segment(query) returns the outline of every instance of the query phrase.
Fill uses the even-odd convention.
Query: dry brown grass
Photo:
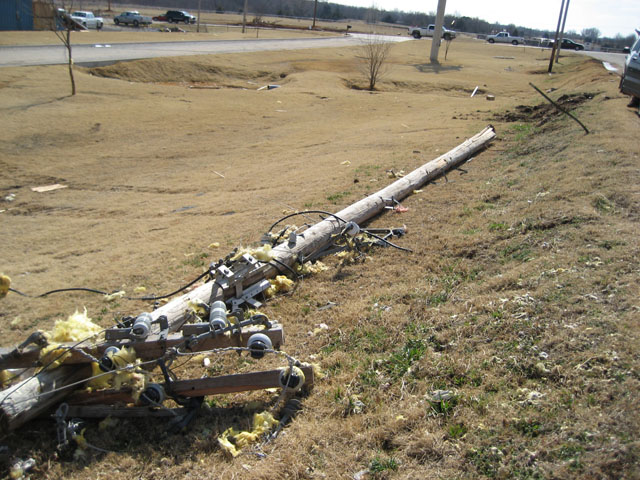
[[[143,284],[152,292],[168,292],[200,273],[204,265],[238,245],[254,242],[285,210],[311,208],[337,210],[389,183],[385,169],[410,171],[493,122],[500,136],[493,146],[460,170],[404,201],[410,212],[376,218],[373,227],[408,225],[408,234],[398,242],[416,253],[379,249],[364,263],[339,267],[332,259],[330,270],[302,280],[293,294],[270,301],[264,311],[285,325],[288,353],[320,364],[326,375],[304,400],[304,410],[276,441],[231,461],[225,458],[214,439],[227,425],[246,425],[253,410],[273,403],[274,395],[262,392],[215,397],[186,433],[166,436],[163,422],[125,421],[105,436],[90,422],[86,436],[95,444],[119,453],[91,454],[80,462],[62,462],[54,456],[55,432],[52,420],[33,422],[4,440],[16,456],[37,458],[36,478],[349,478],[367,468],[370,478],[637,478],[638,450],[638,155],[635,137],[639,122],[617,90],[616,78],[583,57],[565,57],[553,77],[534,75],[547,63],[541,50],[487,45],[469,40],[456,41],[439,69],[426,64],[429,42],[413,41],[392,48],[392,70],[372,95],[349,87],[365,82],[357,73],[356,48],[149,60],[78,73],[79,95],[70,98],[63,66],[0,70],[1,197],[15,192],[15,201],[1,204],[0,259],[15,288],[34,293],[70,285],[129,290]],[[54,321],[84,306],[100,324],[150,307],[132,302],[105,303],[101,298],[73,293],[29,301],[10,294],[2,303],[4,345],[14,345],[35,328],[49,329]],[[587,137],[575,123],[549,110],[542,116],[507,122],[517,106],[543,104],[527,82],[560,94],[593,94],[573,111],[593,130]],[[39,195],[29,187],[59,182],[70,188]],[[434,390],[451,390],[456,396],[446,403],[429,401]],[[260,366],[228,358],[219,368],[253,369]],[[280,89],[255,91],[256,87],[277,80]],[[183,374],[198,377],[202,369],[193,364]],[[220,89],[190,89],[191,84],[216,86]],[[321,322],[330,329],[308,335]],[[219,251],[206,247],[213,241],[222,242]],[[487,102],[483,93],[496,94],[496,102]],[[358,400],[365,405],[361,414],[353,407]],[[483,94],[468,97],[477,84]]]

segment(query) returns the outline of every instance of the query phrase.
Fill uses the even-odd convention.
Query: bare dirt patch
[[[515,107],[514,111],[507,110],[494,115],[494,119],[506,122],[523,122],[535,121],[537,126],[542,126],[554,117],[564,114],[553,105],[548,102],[535,105],[519,105]],[[570,111],[588,101],[593,99],[598,94],[586,93],[579,93],[575,94],[566,94],[559,97],[555,102],[569,112]]]
[[[268,301],[263,312],[284,324],[289,354],[318,363],[326,375],[303,401],[303,411],[277,439],[230,461],[218,447],[217,436],[230,425],[246,428],[254,411],[273,405],[275,394],[267,392],[213,396],[187,431],[168,435],[165,422],[125,420],[103,432],[93,420],[87,423],[86,439],[111,453],[90,451],[75,461],[57,456],[55,423],[47,416],[2,439],[13,457],[37,460],[32,478],[113,478],[349,478],[366,469],[370,478],[425,478],[436,473],[444,478],[634,478],[638,462],[638,224],[640,210],[636,115],[626,108],[615,77],[579,56],[565,56],[553,77],[532,79],[531,71],[545,68],[538,49],[495,46],[456,38],[441,69],[424,67],[430,42],[414,41],[394,46],[390,61],[393,67],[374,95],[347,86],[360,83],[355,48],[158,60],[114,67],[112,79],[78,68],[78,96],[70,97],[65,67],[0,69],[0,199],[0,220],[0,266],[15,288],[31,294],[71,286],[164,293],[183,285],[237,245],[252,243],[283,214],[305,209],[338,210],[389,183],[387,170],[409,171],[447,151],[484,127],[489,117],[500,135],[492,147],[461,168],[402,202],[410,211],[376,218],[371,227],[407,226],[409,233],[398,242],[416,253],[381,248],[363,263],[341,265],[330,258],[330,270],[302,279],[294,293]],[[84,307],[100,326],[153,307],[145,302],[105,301],[101,296],[75,292],[28,300],[11,293],[1,301],[3,345],[14,346],[35,329],[50,329],[54,321]],[[542,105],[529,80],[558,96],[602,92],[572,110],[593,130],[588,136],[567,117],[552,115],[542,130],[528,111],[513,123],[505,114],[520,105]],[[214,360],[212,372],[193,361],[175,369],[183,377],[262,369],[262,365],[236,357]],[[188,89],[176,81],[247,85],[247,89]],[[286,72],[282,88],[257,91],[250,82],[270,80]],[[57,183],[68,188],[37,194],[30,187]],[[496,96],[495,103],[469,93],[476,87]]]

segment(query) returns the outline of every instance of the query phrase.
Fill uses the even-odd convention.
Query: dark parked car
[[[563,38],[561,44],[561,48],[564,49],[569,49],[578,51],[583,50],[585,49],[584,45],[567,38]],[[550,42],[550,46],[553,46],[553,42]]]
[[[620,89],[624,94],[632,96],[632,101],[630,102],[630,106],[639,106],[640,102],[640,36],[631,48],[630,55],[629,53],[626,58],[624,72],[620,84]]]
[[[183,23],[187,24],[191,23],[192,24],[196,23],[196,17],[192,15],[185,11],[168,11],[165,15],[167,22],[172,23]]]

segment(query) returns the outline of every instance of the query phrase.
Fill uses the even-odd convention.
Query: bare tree
[[[73,70],[73,63],[71,39],[71,32],[79,28],[79,24],[72,19],[69,12],[73,9],[73,3],[71,2],[68,6],[69,10],[68,11],[64,1],[58,2],[51,0],[51,4],[54,18],[52,25],[53,30],[56,35],[65,46],[67,50],[68,62],[68,68],[71,84],[72,96],[76,94],[76,88]]]
[[[374,91],[377,82],[387,73],[389,69],[387,64],[385,64],[392,44],[375,35],[368,35],[360,48],[361,70],[368,82],[368,90]]]
[[[596,42],[600,35],[600,31],[598,28],[592,27],[590,28],[586,28],[582,29],[581,34],[585,41],[591,42],[594,43]]]

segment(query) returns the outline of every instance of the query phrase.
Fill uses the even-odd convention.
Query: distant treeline
[[[343,20],[348,19],[361,20],[371,23],[381,22],[390,24],[409,25],[427,25],[435,22],[435,13],[406,12],[397,10],[389,11],[371,8],[350,6],[327,2],[318,2],[316,15],[318,19],[331,20]],[[510,24],[490,23],[482,19],[463,16],[445,15],[445,26],[456,31],[484,34],[496,33],[505,30],[513,35],[529,37],[553,38],[555,32],[533,29]],[[139,6],[196,11],[199,3],[202,10],[209,11],[242,13],[245,0],[111,0],[112,5],[130,5],[134,3]],[[314,7],[314,0],[249,0],[248,14],[256,16],[271,15],[290,17],[313,17]],[[596,42],[607,48],[622,48],[633,43],[636,35],[623,36],[619,35],[614,38],[598,38],[599,33],[597,28],[584,29],[581,33],[573,31],[566,32],[564,36],[580,41]]]

